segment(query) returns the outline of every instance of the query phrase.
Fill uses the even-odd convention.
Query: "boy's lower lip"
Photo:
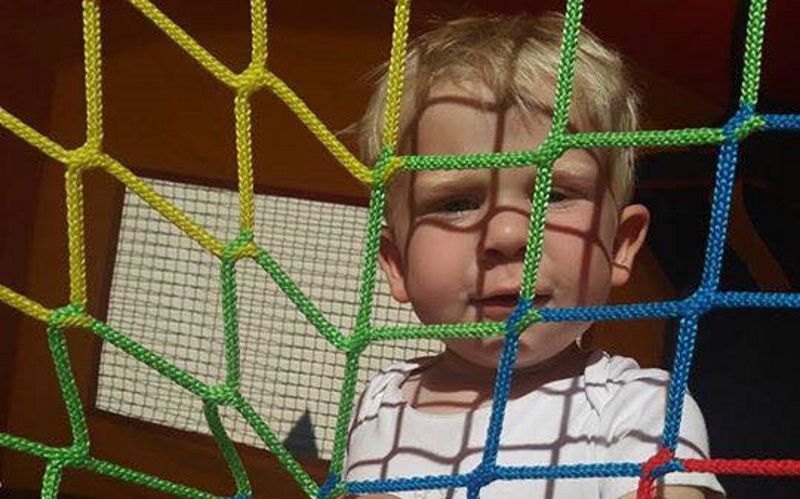
[[[482,318],[498,321],[503,321],[507,319],[515,309],[517,302],[517,296],[497,296],[476,300],[474,303],[478,309],[478,312]],[[537,296],[534,301],[535,307],[541,307],[547,300],[547,296]]]
[[[517,301],[517,296],[496,296],[481,299],[476,301],[478,309],[478,313],[484,318],[496,321],[502,321],[508,318],[515,308]]]

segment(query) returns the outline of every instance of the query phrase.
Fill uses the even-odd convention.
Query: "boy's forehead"
[[[555,81],[545,81],[531,82],[525,94],[505,95],[498,95],[484,82],[472,80],[455,81],[444,79],[431,84],[423,100],[416,110],[417,120],[427,109],[440,105],[458,105],[481,109],[484,113],[515,114],[528,125],[550,124],[554,113]],[[567,133],[575,133],[593,130],[589,117],[591,110],[582,108],[577,102],[573,102],[566,128]],[[521,102],[524,109],[519,107]]]
[[[503,170],[493,169],[476,169],[474,170],[436,170],[416,172],[406,172],[406,180],[396,179],[403,183],[405,188],[413,187],[416,191],[428,189],[439,189],[466,183],[478,181],[486,181]],[[592,179],[600,172],[596,163],[592,161],[578,160],[572,160],[567,154],[552,165],[552,175],[554,179],[565,178],[583,178]],[[518,171],[523,170],[533,173],[534,178],[538,173],[535,165],[509,168],[509,170]]]
[[[480,82],[465,81],[457,83],[443,81],[436,83],[432,86],[417,110],[418,119],[423,117],[432,110],[437,111],[441,108],[448,108],[449,112],[456,112],[467,113],[476,111],[486,116],[514,116],[528,124],[541,124],[550,122],[552,115],[551,99],[547,98],[540,100],[523,110],[514,103],[520,100],[507,95],[498,95],[485,84]]]

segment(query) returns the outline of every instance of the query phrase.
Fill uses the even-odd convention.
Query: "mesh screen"
[[[132,193],[126,192],[108,309],[108,324],[210,384],[224,381],[224,342],[218,262]],[[344,371],[344,357],[324,340],[261,268],[248,258],[237,265],[238,301],[242,354],[242,393],[294,453],[330,458],[340,386]],[[272,255],[333,324],[346,333],[353,327],[356,314],[366,212],[362,207],[268,195],[256,195],[256,242]],[[97,407],[110,412],[183,430],[208,433],[200,400],[107,343],[101,353]],[[237,234],[238,198],[236,191],[151,179],[151,185],[221,240],[232,240]],[[401,359],[438,352],[440,342],[429,340],[371,346],[361,357],[360,388],[379,368]],[[379,325],[416,323],[413,311],[392,301],[386,281],[381,280],[375,297],[374,322]],[[261,445],[255,434],[240,420],[226,418],[226,427],[233,440],[254,445]]]

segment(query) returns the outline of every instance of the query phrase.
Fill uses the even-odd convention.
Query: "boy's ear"
[[[379,259],[379,264],[389,283],[391,293],[394,299],[401,303],[407,303],[409,300],[405,280],[405,268],[400,249],[398,248],[394,234],[391,229],[384,227],[381,232],[380,238]]]
[[[649,225],[650,217],[649,210],[642,204],[632,204],[623,208],[620,214],[615,241],[611,275],[611,286],[616,287],[624,285],[628,282],[635,258],[644,243]]]

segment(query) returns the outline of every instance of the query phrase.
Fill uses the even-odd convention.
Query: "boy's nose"
[[[489,265],[511,260],[523,260],[528,236],[528,228],[529,214],[510,208],[500,210],[489,217],[485,226],[485,233],[483,245],[480,251],[483,261]]]

